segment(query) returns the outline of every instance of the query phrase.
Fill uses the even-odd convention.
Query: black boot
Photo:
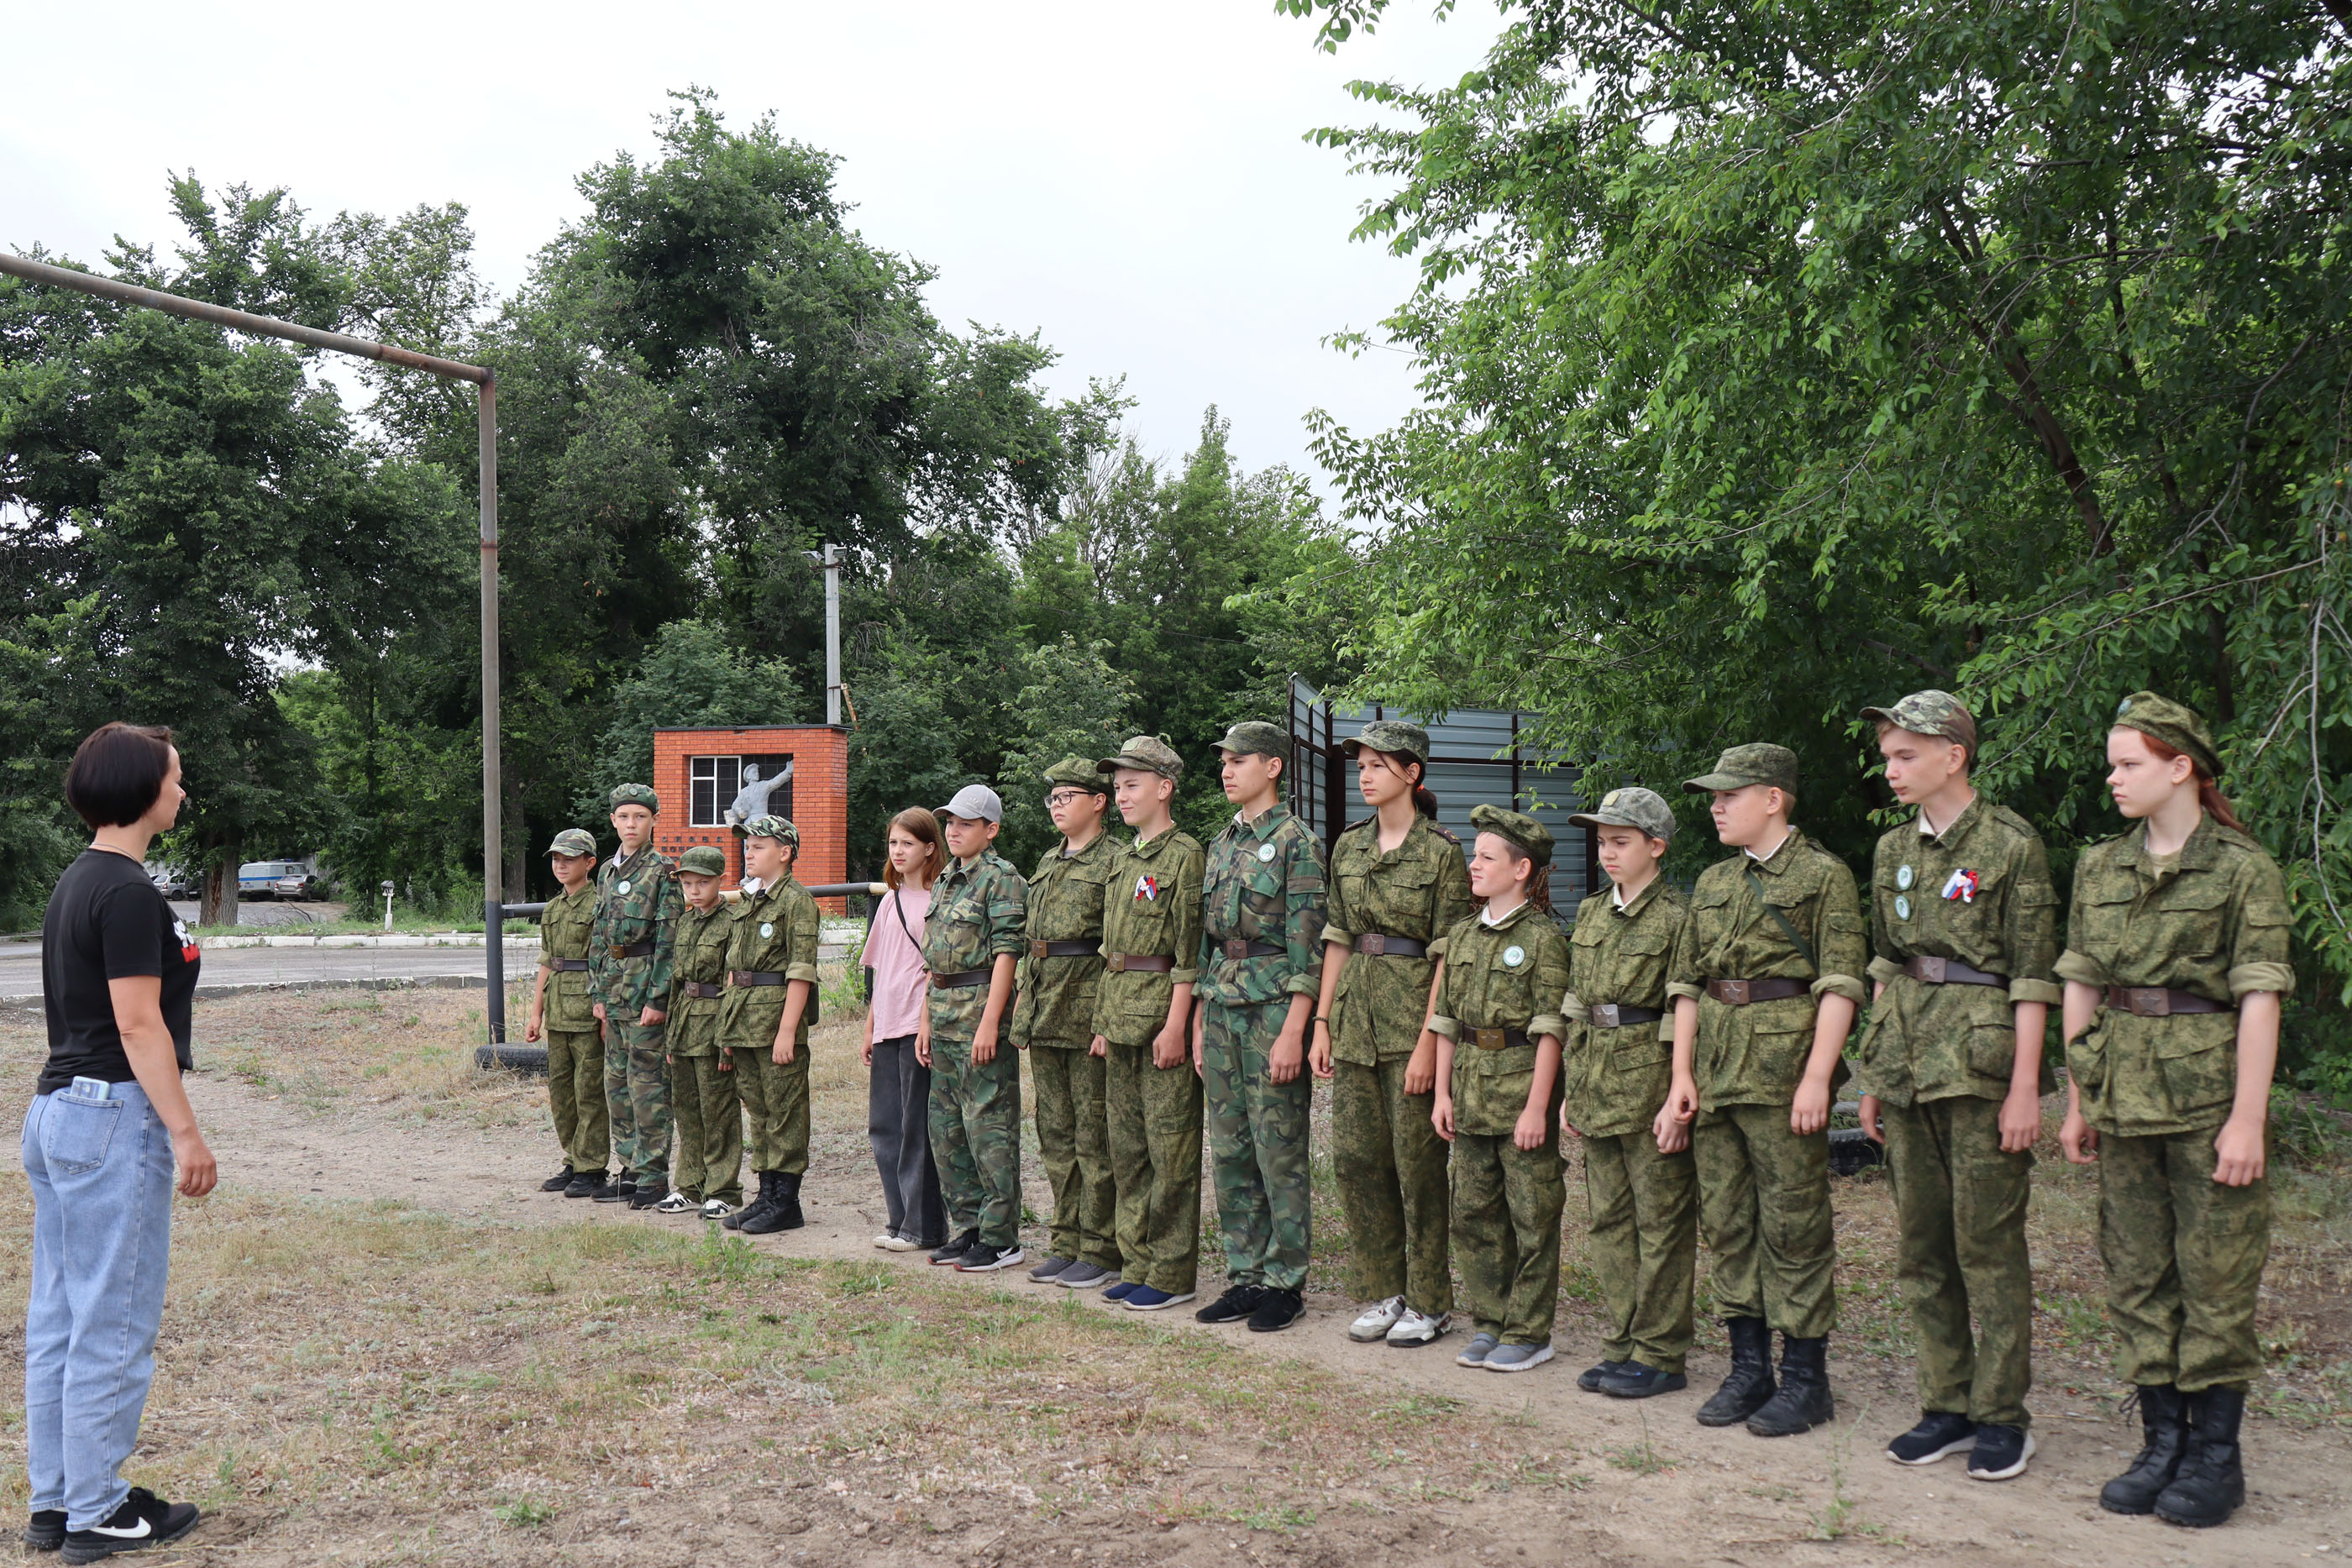
[[[757,1172],[757,1191],[751,1200],[734,1213],[723,1218],[720,1222],[725,1228],[740,1230],[751,1221],[761,1218],[773,1207],[775,1175],[768,1172]]]
[[[2145,1443],[2127,1470],[2105,1484],[2098,1500],[2105,1511],[2140,1516],[2154,1511],[2158,1497],[2168,1487],[2180,1469],[2188,1437],[2185,1398],[2175,1385],[2139,1385],[2136,1391]]]
[[[1779,1391],[1747,1420],[1748,1430],[1754,1436],[1769,1437],[1800,1434],[1832,1421],[1835,1412],[1826,1369],[1826,1336],[1804,1339],[1785,1335]]]
[[[2184,1396],[2188,1415],[2187,1449],[2176,1476],[2156,1499],[2153,1511],[2168,1522],[2199,1529],[2222,1524],[2245,1500],[2240,1433],[2245,1401],[2244,1386],[2216,1386]]]
[[[801,1227],[804,1221],[798,1197],[801,1176],[797,1174],[768,1173],[762,1175],[762,1197],[755,1212],[751,1213],[740,1228],[746,1235],[761,1235]]]
[[[1764,1319],[1740,1317],[1724,1321],[1730,1341],[1731,1369],[1715,1394],[1700,1407],[1696,1419],[1705,1427],[1726,1427],[1745,1421],[1774,1396],[1776,1389],[1769,1359],[1769,1330]]]

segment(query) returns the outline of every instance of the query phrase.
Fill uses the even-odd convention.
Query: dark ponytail
[[[1417,814],[1434,821],[1439,818],[1439,804],[1436,797],[1425,784],[1426,766],[1420,759],[1406,753],[1381,753],[1390,762],[1392,768],[1402,768],[1408,766],[1412,768],[1412,800]]]
[[[2245,831],[2231,803],[2213,778],[2207,774],[2200,764],[2191,758],[2192,774],[2198,784],[2200,802],[2203,810],[2224,826],[2239,831]],[[2150,752],[2160,761],[2168,762],[2185,754],[2144,730],[2138,732]]]

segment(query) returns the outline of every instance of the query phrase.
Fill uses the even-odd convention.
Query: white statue
[[[793,774],[794,763],[788,761],[776,778],[763,781],[760,779],[758,764],[748,764],[743,768],[741,787],[724,814],[729,826],[740,826],[760,816],[770,813],[770,799],[773,791],[790,781]]]

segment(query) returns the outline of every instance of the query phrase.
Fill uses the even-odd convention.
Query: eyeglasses
[[[1052,791],[1045,800],[1049,809],[1065,807],[1087,797],[1090,792],[1078,789],[1069,789]]]

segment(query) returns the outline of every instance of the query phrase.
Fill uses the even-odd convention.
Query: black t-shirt
[[[139,863],[121,854],[93,848],[83,852],[64,873],[49,899],[43,928],[42,971],[50,1052],[35,1092],[48,1093],[67,1089],[77,1075],[121,1083],[134,1079],[116,1021],[108,981],[112,978],[154,975],[161,979],[160,1007],[183,1071],[191,1067],[192,1002],[200,967],[197,945]]]

